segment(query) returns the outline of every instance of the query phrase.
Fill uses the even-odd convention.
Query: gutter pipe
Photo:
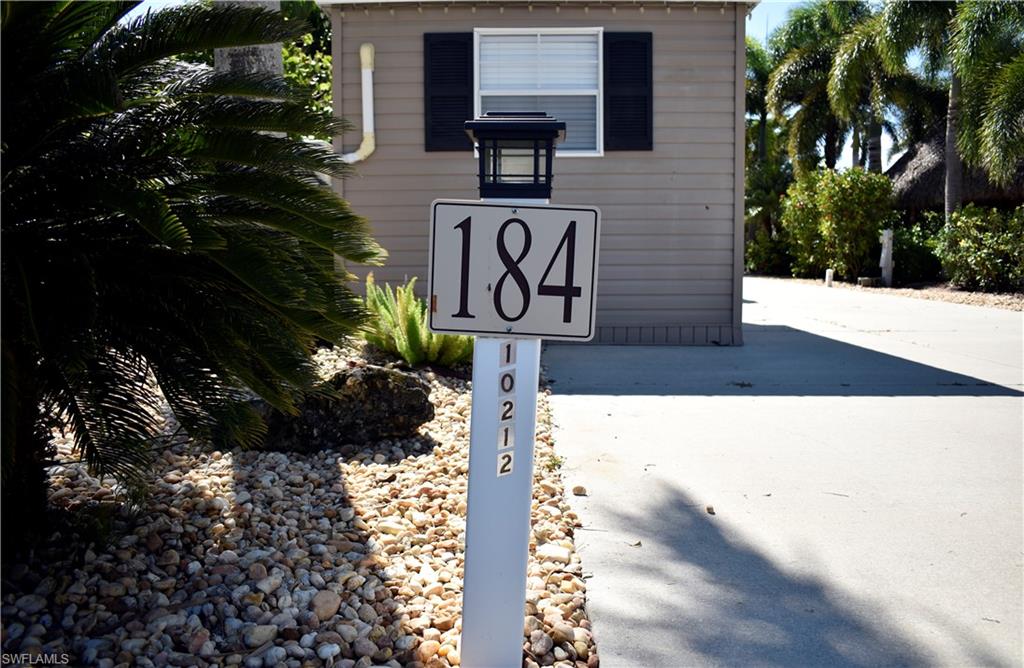
[[[364,160],[372,154],[376,148],[375,135],[373,85],[373,76],[375,52],[373,44],[365,43],[360,46],[362,105],[362,113],[363,133],[362,142],[356,151],[342,155],[342,159],[347,163],[355,163]]]

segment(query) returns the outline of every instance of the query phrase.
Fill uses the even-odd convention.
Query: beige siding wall
[[[738,103],[737,25],[741,31],[744,5],[684,7],[667,13],[663,7],[623,7],[613,13],[609,7],[563,7],[557,14],[552,6],[537,5],[533,8],[508,6],[502,14],[497,7],[459,8],[397,6],[393,16],[386,7],[332,9],[335,29],[335,108],[357,128],[342,139],[339,150],[354,151],[361,138],[360,44],[371,41],[376,49],[375,90],[377,150],[339,187],[357,212],[370,219],[375,236],[391,253],[387,266],[373,270],[380,281],[398,282],[410,276],[426,277],[429,202],[438,197],[476,199],[476,164],[470,152],[429,152],[424,151],[423,33],[471,31],[476,27],[602,26],[609,31],[652,31],[654,68],[654,151],[608,152],[602,157],[556,157],[553,202],[598,205],[604,213],[597,320],[599,341],[630,343],[739,343],[736,273],[736,210],[742,178],[737,179],[737,133]]]

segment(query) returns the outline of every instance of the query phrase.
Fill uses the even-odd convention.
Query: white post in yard
[[[462,627],[461,662],[468,667],[491,668],[519,667],[522,662],[523,629],[532,495],[535,420],[540,349],[540,339],[519,340],[477,337],[474,355],[467,526]],[[499,419],[510,400],[514,402],[512,425]],[[514,386],[506,395],[509,379]],[[504,364],[510,356],[513,364]]]
[[[880,237],[880,241],[882,245],[880,264],[883,282],[886,287],[891,287],[893,283],[894,257],[893,256],[893,229],[884,229]]]
[[[532,498],[535,433],[541,339],[505,339],[477,336],[474,347],[466,537],[460,660],[468,668],[518,668],[522,663],[525,604]],[[490,198],[487,203],[547,204],[549,200],[509,200]]]

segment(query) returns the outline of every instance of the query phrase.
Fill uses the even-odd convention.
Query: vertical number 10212
[[[499,348],[499,394],[498,419],[499,423],[497,448],[498,452],[498,461],[497,478],[513,473],[513,454],[512,450],[515,446],[515,369],[516,345],[514,341],[507,340],[502,342]]]
[[[493,292],[494,307],[498,316],[507,322],[515,322],[523,318],[529,310],[532,296],[531,286],[520,266],[530,252],[532,244],[532,234],[529,227],[522,219],[513,217],[506,220],[500,227],[497,235],[496,250],[505,270],[497,279]],[[537,287],[536,295],[562,297],[563,301],[562,322],[572,323],[572,301],[582,295],[582,288],[574,284],[577,221],[572,220],[567,227],[548,263]],[[469,310],[470,251],[473,218],[469,216],[453,227],[461,233],[459,308],[451,317],[456,318],[476,318]],[[518,313],[507,313],[504,307],[503,295],[510,279],[520,294],[522,304]],[[509,251],[506,241],[506,232],[511,225],[521,227],[523,234],[523,244],[516,257]],[[565,250],[565,270],[562,284],[552,284],[547,283],[556,261]]]

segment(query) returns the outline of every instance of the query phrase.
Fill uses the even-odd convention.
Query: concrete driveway
[[[590,495],[572,500],[585,526],[577,534],[602,663],[604,667],[739,666],[1022,665],[1022,448],[1024,424],[1022,313],[764,279],[745,279],[745,346],[737,348],[665,348],[548,346],[543,357],[553,384],[552,406],[567,485],[583,484]]]

